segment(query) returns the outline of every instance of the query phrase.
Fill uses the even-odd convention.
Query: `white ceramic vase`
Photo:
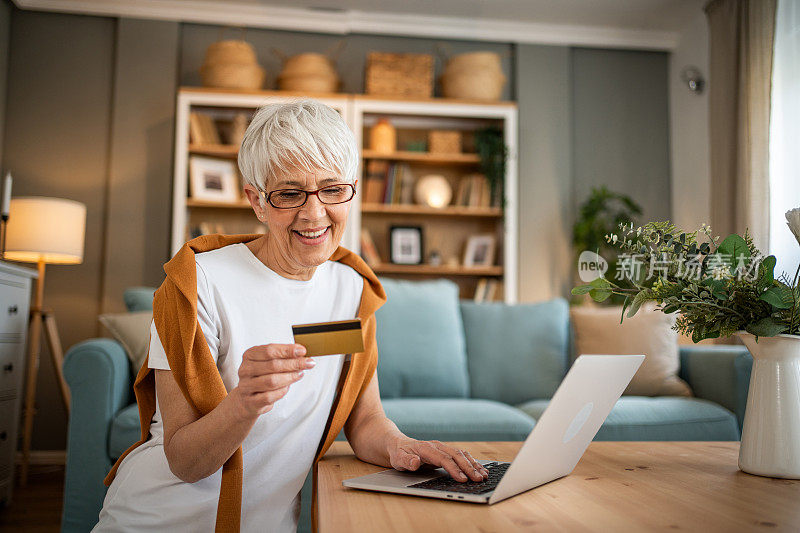
[[[742,471],[756,475],[783,478],[800,479],[800,335],[780,335],[773,337],[757,337],[745,332],[736,333],[745,344],[754,358],[744,421],[739,458],[739,467]]]

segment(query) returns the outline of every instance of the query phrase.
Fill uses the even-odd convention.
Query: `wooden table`
[[[738,442],[593,442],[571,475],[490,506],[344,488],[341,480],[375,472],[382,468],[356,460],[347,442],[336,442],[319,464],[317,493],[318,509],[317,521],[320,533],[362,531],[433,532],[582,531],[601,531],[618,532],[659,530],[712,532],[749,531],[800,531],[800,481],[758,477],[740,472],[737,467]],[[468,450],[478,459],[512,460],[521,442],[465,442],[452,445]]]

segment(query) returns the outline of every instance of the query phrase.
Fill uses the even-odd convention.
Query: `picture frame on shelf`
[[[463,261],[463,265],[467,267],[491,266],[494,264],[495,256],[496,240],[494,235],[490,234],[471,235],[467,241]]]
[[[197,200],[224,203],[234,203],[239,200],[238,183],[238,177],[236,167],[233,161],[223,160],[197,156],[191,156],[189,163],[190,185],[191,200]]]
[[[390,261],[394,264],[405,264],[409,265],[422,264],[424,256],[423,239],[423,234],[421,226],[391,226],[390,231]]]

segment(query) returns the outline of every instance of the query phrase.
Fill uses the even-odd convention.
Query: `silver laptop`
[[[460,501],[492,504],[570,474],[643,361],[645,355],[581,355],[574,363],[514,459],[511,463],[483,460],[479,461],[489,472],[489,478],[482,482],[456,482],[441,468],[422,472],[400,472],[392,469],[342,481],[346,487]]]

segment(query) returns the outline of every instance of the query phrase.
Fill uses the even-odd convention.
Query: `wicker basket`
[[[327,75],[336,76],[336,71],[333,63],[327,56],[317,53],[304,53],[285,58],[280,76],[287,76],[312,75]]]
[[[440,80],[443,95],[449,98],[491,100],[497,100],[501,97],[506,78],[502,71],[499,54],[490,52],[473,52],[453,56],[449,59]]]
[[[337,92],[339,85],[339,80],[335,77],[316,75],[300,75],[296,76],[280,76],[277,81],[279,90],[315,93],[332,93]]]
[[[304,53],[287,58],[284,62],[283,68],[278,78],[278,86],[280,90],[309,92],[323,92],[327,93],[336,92],[339,86],[339,79],[332,61],[324,55],[315,53]]]
[[[445,73],[454,73],[460,71],[467,71],[488,70],[502,73],[501,63],[499,54],[492,52],[470,52],[451,56],[448,60],[445,69]]]
[[[433,153],[448,154],[461,153],[461,132],[456,130],[434,130],[429,132],[428,137],[428,152]]]
[[[433,96],[433,56],[428,54],[401,54],[370,52],[367,59],[365,90],[366,94],[372,95],[421,98],[429,98]]]
[[[203,86],[212,87],[247,89],[258,89],[262,87],[265,77],[265,71],[257,62],[255,52],[250,44],[244,41],[230,40],[212,43],[207,49],[204,62],[200,69]]]

